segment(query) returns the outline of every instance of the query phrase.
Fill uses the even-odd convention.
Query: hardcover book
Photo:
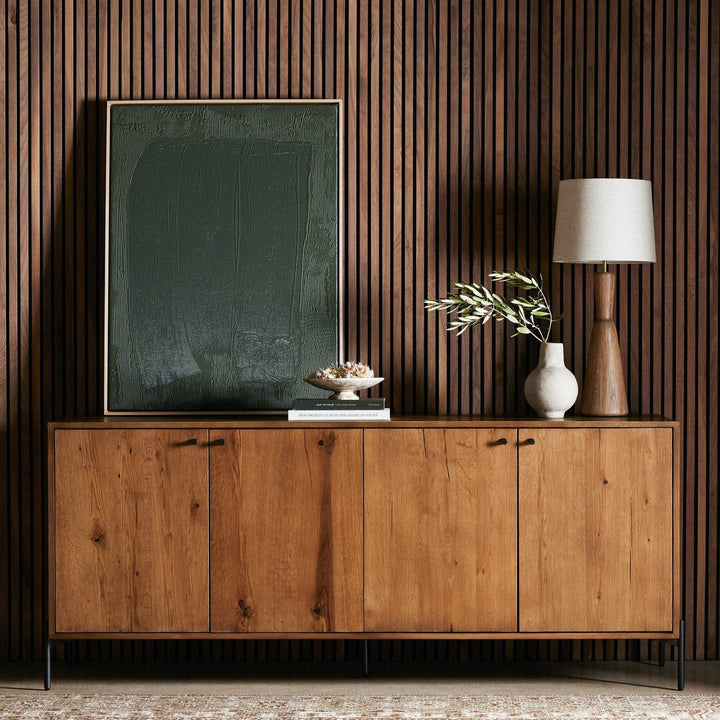
[[[346,421],[350,420],[359,421],[382,421],[390,419],[390,411],[388,407],[383,409],[317,410],[308,410],[290,409],[288,412],[288,420],[297,421]]]
[[[325,398],[321,399],[317,398],[297,398],[293,401],[292,410],[380,410],[385,409],[385,398],[364,398],[356,400],[333,400]]]

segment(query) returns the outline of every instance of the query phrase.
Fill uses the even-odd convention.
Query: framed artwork
[[[303,376],[338,359],[340,344],[340,304],[341,150],[339,101],[261,101],[141,101],[108,103],[106,244],[105,351],[105,414],[260,412],[286,410],[295,398],[313,395]]]

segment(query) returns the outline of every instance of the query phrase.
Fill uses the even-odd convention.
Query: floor
[[[147,667],[135,665],[77,663],[67,667],[62,663],[54,663],[52,691],[60,693],[171,695],[205,694],[252,695],[414,695],[420,693],[427,695],[575,695],[579,694],[614,695],[664,694],[676,688],[676,662],[668,662],[664,668],[647,662],[597,661],[568,663],[554,662],[457,666],[371,666],[369,676],[363,676],[362,668],[337,670],[330,666],[308,663],[249,673],[246,667],[218,664],[194,666],[177,663]],[[43,690],[42,665],[0,665],[0,694]],[[693,694],[716,694],[720,692],[720,661],[686,662],[686,692]]]

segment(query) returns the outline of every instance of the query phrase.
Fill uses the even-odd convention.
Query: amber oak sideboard
[[[410,417],[375,423],[299,423],[277,418],[106,418],[49,424],[49,591],[45,686],[50,687],[50,643],[71,639],[326,638],[478,639],[653,638],[679,645],[678,688],[684,684],[680,567],[679,427],[676,422],[653,417],[550,421],[459,416]]]

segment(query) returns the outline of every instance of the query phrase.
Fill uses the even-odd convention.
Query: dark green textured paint
[[[301,377],[338,358],[339,147],[337,102],[322,103],[189,103],[112,104],[110,114],[108,411],[208,411],[286,409],[294,398],[314,394]]]

